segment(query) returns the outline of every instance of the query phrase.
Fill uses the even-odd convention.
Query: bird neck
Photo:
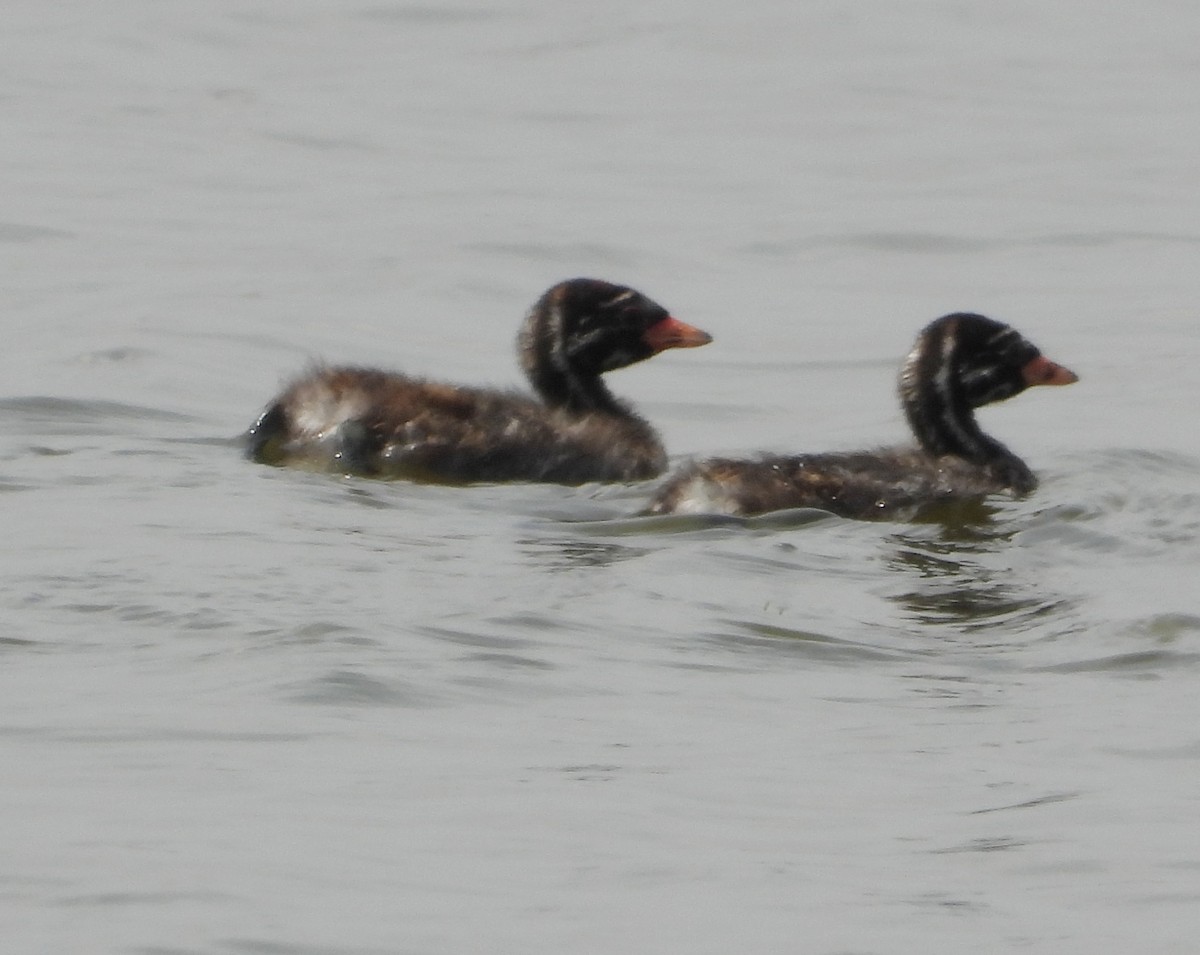
[[[593,375],[582,375],[570,368],[558,368],[547,362],[540,362],[536,366],[525,369],[532,386],[547,406],[580,415],[600,412],[621,417],[631,414],[620,401],[615,398],[599,376]]]
[[[521,365],[534,390],[547,406],[576,415],[603,413],[619,416],[632,414],[611,393],[597,372],[581,370],[568,351],[565,340],[564,317],[561,303],[557,299],[547,298],[537,304],[528,316],[519,336],[518,345]]]
[[[910,357],[901,374],[900,393],[905,416],[921,448],[934,457],[953,455],[986,468],[1006,484],[1021,492],[1031,491],[1036,481],[1027,466],[1003,444],[982,430],[951,366],[952,349],[946,346],[928,353],[917,351]]]

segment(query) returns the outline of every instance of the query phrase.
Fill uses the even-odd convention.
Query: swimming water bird
[[[652,478],[664,472],[668,458],[654,428],[608,390],[600,375],[648,358],[670,348],[694,347],[710,343],[711,336],[671,316],[664,308],[632,288],[583,278],[565,281],[547,290],[530,310],[517,339],[521,364],[539,399],[515,392],[453,385],[362,367],[317,367],[295,380],[268,406],[246,435],[248,455],[259,462],[383,478],[402,478],[450,483],[524,481],[576,484],[592,481],[631,481]]]
[[[1078,380],[1074,373],[1042,356],[1039,350],[1011,327],[977,314],[955,313],[935,320],[922,331],[900,372],[899,393],[905,415],[918,443],[916,447],[856,452],[769,456],[749,460],[711,459],[687,466],[662,485],[644,514],[692,513],[752,515],[788,508],[813,507],[856,519],[908,518],[926,504],[976,498],[995,493],[1026,495],[1036,488],[1036,478],[1023,461],[995,439],[984,433],[975,419],[975,409],[1013,396],[1034,385],[1066,385]]]

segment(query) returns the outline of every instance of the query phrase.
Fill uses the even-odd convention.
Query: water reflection
[[[602,567],[645,555],[650,552],[645,548],[630,546],[609,541],[585,540],[574,538],[524,538],[517,541],[519,549],[536,565],[551,572],[560,572],[585,567]]]
[[[1016,521],[995,519],[996,508],[989,508],[992,512],[984,522],[942,522],[911,526],[889,538],[894,548],[885,560],[889,569],[902,573],[912,584],[889,596],[908,616],[923,625],[951,627],[964,632],[977,632],[1003,624],[1007,633],[1026,630],[1071,608],[1073,602],[1062,595],[1047,591],[1044,579],[1028,580],[1014,573],[1009,554],[1021,525]]]
[[[984,498],[944,502],[923,506],[912,519],[912,525],[937,529],[937,540],[948,544],[984,542],[1001,537],[1011,538],[1016,529],[1008,527],[1002,519],[1002,507]]]
[[[819,662],[857,663],[906,659],[909,655],[899,649],[879,646],[865,639],[839,636],[814,630],[752,620],[729,619],[716,621],[724,629],[700,635],[700,639],[712,645],[740,652],[768,650],[771,660],[776,660],[781,652]]]

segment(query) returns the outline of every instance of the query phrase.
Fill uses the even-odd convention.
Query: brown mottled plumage
[[[976,498],[994,493],[1027,494],[1036,487],[1036,478],[1022,460],[979,428],[974,415],[975,408],[1010,397],[1035,384],[1062,385],[1077,381],[1075,374],[1047,359],[1012,328],[979,315],[958,313],[933,321],[922,333],[902,369],[899,390],[904,411],[918,442],[918,447],[857,452],[770,456],[747,460],[714,459],[691,464],[667,480],[644,514],[701,513],[752,515],[788,508],[813,507],[849,517],[875,519],[909,516],[923,505]]]
[[[628,481],[655,477],[666,468],[666,455],[655,429],[609,392],[600,375],[642,360],[668,348],[702,346],[710,336],[670,316],[662,307],[632,289],[597,280],[575,279],[552,287],[533,306],[518,337],[522,366],[541,400],[515,392],[450,385],[396,373],[356,367],[318,367],[296,380],[267,408],[247,434],[248,453],[257,461],[384,478],[403,478],[453,483],[512,481],[536,481],[571,484],[593,481]]]

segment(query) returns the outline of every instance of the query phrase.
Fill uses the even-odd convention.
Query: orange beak
[[[710,343],[713,339],[710,335],[673,317],[669,316],[648,328],[643,334],[643,340],[655,353],[672,348],[697,347]]]
[[[1029,362],[1023,367],[1022,372],[1025,383],[1029,386],[1042,385],[1067,385],[1078,381],[1078,376],[1066,368],[1051,361],[1043,356],[1039,356]]]

